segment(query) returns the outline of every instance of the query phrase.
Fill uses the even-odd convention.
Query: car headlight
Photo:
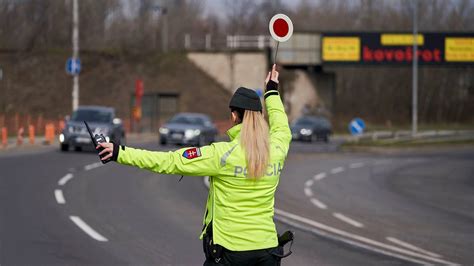
[[[185,133],[185,137],[188,138],[192,138],[199,135],[202,132],[198,129],[194,129],[196,130],[188,129],[190,130],[186,130]]]
[[[169,133],[169,129],[164,127],[160,127],[162,128],[159,128],[159,133],[164,134],[165,135]]]
[[[64,134],[61,133],[59,136],[59,139],[60,143],[63,143],[65,139]]]
[[[107,135],[109,130],[107,129],[109,128],[103,128],[97,127],[96,129],[95,127],[94,134],[100,134]]]
[[[300,133],[303,135],[308,136],[306,135],[310,135],[314,132],[310,129],[304,129],[304,128],[300,130]]]

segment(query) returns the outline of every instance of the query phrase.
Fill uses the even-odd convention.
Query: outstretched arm
[[[214,156],[215,150],[214,144],[198,148],[185,148],[174,151],[166,152],[151,151],[116,145],[112,143],[101,143],[97,148],[101,146],[105,148],[99,155],[108,154],[101,159],[104,160],[111,158],[121,164],[133,166],[159,173],[168,174],[190,175],[197,176],[216,175],[219,170],[219,164],[217,160],[217,156]]]

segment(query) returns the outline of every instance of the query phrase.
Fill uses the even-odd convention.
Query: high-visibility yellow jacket
[[[274,196],[288,151],[291,138],[291,133],[283,104],[277,91],[273,90],[265,93],[265,103],[269,118],[270,134],[270,162],[264,177],[256,180],[247,176],[245,154],[240,145],[240,124],[233,127],[227,132],[232,141],[215,143],[199,148],[185,148],[170,152],[156,152],[130,148],[121,146],[116,162],[123,164],[130,165],[160,173],[210,177],[210,187],[203,224],[207,227],[212,219],[213,242],[233,251],[257,250],[277,246],[277,233],[273,219],[274,211]]]

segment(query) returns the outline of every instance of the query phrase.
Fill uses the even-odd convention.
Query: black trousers
[[[251,266],[279,266],[281,262],[281,258],[275,255],[276,254],[283,255],[283,251],[281,247],[277,247],[273,248],[259,250],[245,251],[234,251],[224,250],[221,255],[220,260],[216,261],[214,258],[209,258],[204,262],[204,266],[221,265],[228,265]]]

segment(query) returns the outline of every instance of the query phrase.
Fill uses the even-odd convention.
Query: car
[[[321,139],[326,142],[329,142],[329,137],[332,132],[332,127],[330,121],[324,117],[308,116],[302,116],[292,123],[291,128],[292,136],[293,140],[299,140],[313,142]]]
[[[171,118],[166,124],[159,128],[159,140],[161,145],[172,144],[205,146],[203,145],[209,144],[215,141],[215,138],[218,132],[210,117],[204,114],[198,113],[179,113]]]
[[[71,114],[70,119],[66,119],[65,127],[59,136],[60,147],[61,151],[68,151],[71,146],[74,150],[79,151],[86,147],[92,147],[90,136],[83,121],[87,122],[93,134],[103,134],[108,142],[113,141],[114,143],[123,144],[125,143],[125,131],[121,119],[115,117],[115,112],[114,108],[98,106],[81,106]]]

